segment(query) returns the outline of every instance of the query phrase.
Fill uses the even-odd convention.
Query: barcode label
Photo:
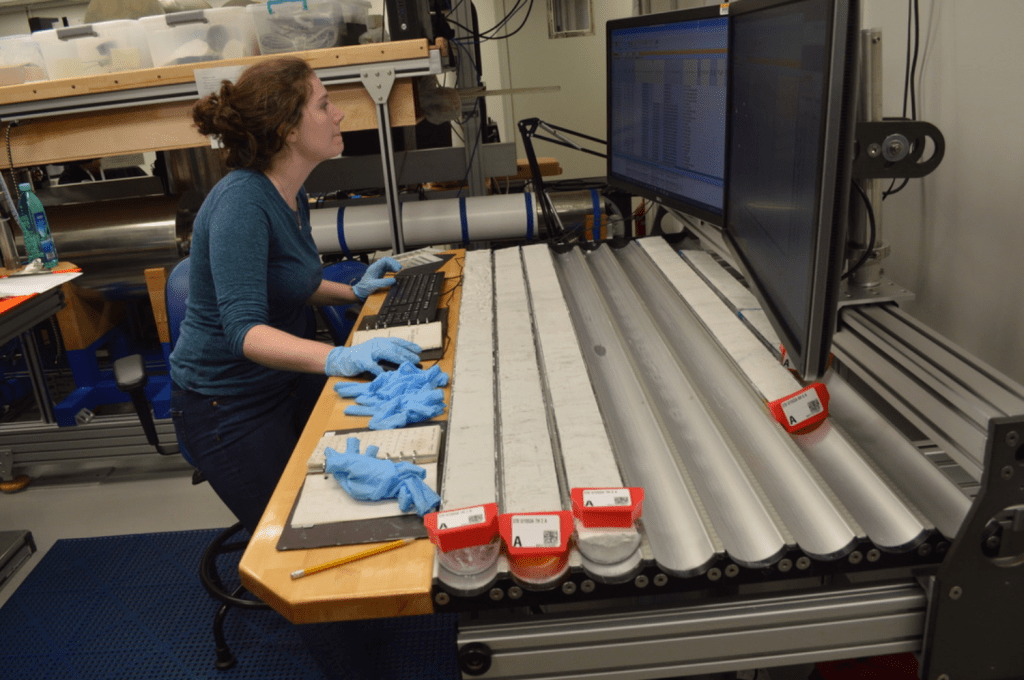
[[[437,513],[437,527],[439,530],[446,529],[450,529],[484,523],[485,519],[485,513],[483,506],[477,506],[473,507]]]
[[[561,545],[560,534],[560,519],[558,515],[516,515],[511,520],[512,547],[523,548],[540,548],[557,547]]]
[[[822,412],[823,408],[820,399],[814,390],[807,390],[783,402],[780,406],[790,427],[798,425],[803,422]]]
[[[619,488],[615,489],[583,489],[582,496],[584,507],[602,507],[625,506],[631,505],[631,494],[629,488]]]

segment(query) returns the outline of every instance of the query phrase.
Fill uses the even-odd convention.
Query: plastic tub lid
[[[424,524],[431,542],[443,552],[487,544],[492,540],[497,532],[497,503],[487,503],[481,505],[429,513],[424,516]]]
[[[611,527],[628,528],[642,515],[642,504],[644,497],[643,487],[618,487],[616,488],[573,488],[570,493],[573,513],[586,528]]]
[[[574,529],[572,513],[567,511],[529,513],[507,513],[499,516],[499,533],[504,541],[509,560],[509,565],[513,575],[527,583],[541,584],[557,577],[565,571],[568,565],[568,545]]]

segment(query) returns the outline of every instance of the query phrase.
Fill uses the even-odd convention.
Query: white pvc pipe
[[[533,195],[525,193],[409,202],[402,203],[403,244],[409,249],[432,245],[508,239],[532,239],[538,236]],[[390,248],[392,244],[387,205],[377,204],[311,210],[312,235],[320,253],[355,253]]]

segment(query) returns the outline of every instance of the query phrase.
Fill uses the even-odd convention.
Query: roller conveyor
[[[1009,569],[1022,545],[1014,519],[1024,506],[1013,474],[1021,465],[1020,432],[1024,431],[1024,407],[1014,412],[1023,389],[936,340],[921,341],[921,356],[903,364],[926,367],[937,374],[920,382],[933,387],[937,404],[954,383],[978,390],[946,403],[974,405],[962,418],[976,432],[988,416],[985,450],[970,457],[996,467],[979,485],[956,482],[974,477],[935,451],[962,445],[955,437],[936,438],[938,446],[913,438],[880,414],[878,398],[851,377],[875,387],[887,370],[909,375],[913,368],[885,364],[911,350],[885,347],[899,331],[860,332],[847,341],[847,329],[899,323],[899,310],[843,310],[858,323],[842,326],[836,344],[837,365],[823,378],[831,394],[829,418],[816,431],[790,435],[767,413],[766,398],[791,387],[794,379],[780,366],[769,327],[756,321],[764,312],[732,275],[701,253],[677,252],[660,239],[641,239],[616,250],[603,246],[548,254],[544,245],[502,255],[502,265],[488,271],[489,253],[471,253],[495,287],[519,291],[525,300],[506,300],[519,310],[521,342],[531,347],[533,364],[524,358],[530,353],[516,350],[516,370],[537,374],[563,509],[569,463],[561,424],[568,421],[564,400],[555,388],[584,389],[544,362],[564,332],[544,337],[547,326],[566,314],[624,484],[644,486],[644,514],[639,524],[641,548],[629,579],[603,578],[571,543],[569,570],[542,588],[522,587],[503,555],[488,574],[486,585],[462,592],[441,568],[434,573],[435,611],[460,611],[459,652],[463,678],[633,678],[636,680],[900,652],[920,652],[923,677],[1005,678],[1020,668],[1011,622],[1022,604],[1020,569]],[[482,456],[502,460],[506,442],[500,435],[506,418],[517,409],[502,403],[502,344],[487,337],[506,314],[495,294],[494,307],[482,311],[468,263],[464,283],[470,307],[460,316],[459,352],[465,336],[486,344],[472,346],[475,369],[466,373],[465,355],[456,357],[450,427],[457,433],[474,426],[460,421],[471,409],[484,415],[478,386],[460,412],[460,386],[491,384],[496,393],[477,436],[497,442],[494,448],[481,446]],[[495,468],[500,490],[515,467]],[[467,453],[449,441],[451,463]],[[560,294],[553,292],[547,259],[556,272]],[[933,403],[924,423],[942,423]],[[952,360],[933,361],[936,343]],[[979,632],[964,631],[961,622],[971,619]],[[871,369],[848,376],[850,366]],[[873,351],[849,349],[856,341]],[[984,647],[984,668],[975,650]]]

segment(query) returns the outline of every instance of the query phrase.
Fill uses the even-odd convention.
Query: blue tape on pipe
[[[465,197],[459,197],[460,222],[461,220],[462,241],[463,245],[469,245],[469,237],[468,220],[466,208],[466,201]]]
[[[527,232],[526,236],[528,240],[533,240],[534,236],[534,214],[531,195],[528,193],[523,193],[526,205]]]
[[[591,191],[593,220],[592,235],[592,240],[596,242],[600,240],[600,203],[598,191],[592,188]]]
[[[342,251],[346,256],[350,256],[351,254],[347,246],[344,235],[344,215],[345,207],[338,207],[337,217],[336,219],[338,240]]]

